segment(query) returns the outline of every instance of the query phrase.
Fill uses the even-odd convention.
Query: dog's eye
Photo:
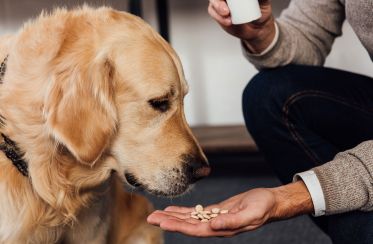
[[[160,99],[162,100],[157,99],[153,99],[148,101],[149,103],[152,107],[152,108],[161,112],[166,112],[170,107],[170,103],[168,99]]]

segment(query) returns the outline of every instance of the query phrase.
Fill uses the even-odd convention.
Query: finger
[[[166,218],[168,218],[168,215],[163,214],[161,213],[157,210],[152,213],[147,217],[147,221],[148,223],[153,225],[157,225],[159,226],[162,221]]]
[[[199,227],[198,228],[199,224],[194,224],[183,221],[182,221],[175,219],[168,219],[170,220],[166,220],[161,223],[160,226],[163,230],[175,232],[179,232],[187,235],[194,236],[201,236],[203,233]]]
[[[150,224],[154,225],[158,225],[163,221],[170,218],[176,218],[182,220],[184,220],[190,218],[190,215],[188,214],[179,213],[175,212],[169,212],[157,210],[148,216],[147,221]]]
[[[179,206],[169,206],[165,208],[164,211],[176,212],[183,213],[190,213],[195,210],[194,209],[194,208],[183,207]]]
[[[228,17],[230,15],[230,11],[226,2],[221,0],[210,0],[210,4],[214,11],[219,15],[223,17]]]
[[[149,224],[156,225],[160,225],[160,223],[166,219],[173,218],[177,218],[177,217],[172,215],[166,214],[162,211],[158,211],[160,210],[154,212],[148,216],[147,221]]]
[[[212,6],[211,3],[208,8],[208,12],[211,17],[221,25],[226,27],[231,25],[232,24],[230,16],[224,17],[218,14]]]
[[[159,213],[164,214],[166,215],[175,217],[181,219],[185,219],[190,218],[191,215],[190,212],[184,213],[177,212],[165,211],[159,211]]]
[[[238,232],[230,231],[221,231],[217,232],[211,229],[209,224],[207,223],[200,223],[200,221],[197,225],[196,223],[191,223],[184,221],[176,219],[170,219],[163,221],[160,226],[163,230],[182,233],[186,235],[198,237],[203,237],[224,236],[231,236],[237,233]]]

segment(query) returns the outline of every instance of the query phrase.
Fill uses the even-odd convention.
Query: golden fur
[[[174,195],[183,193],[191,183],[185,170],[185,155],[206,161],[184,118],[183,109],[183,97],[188,92],[180,62],[175,52],[161,37],[139,18],[104,7],[97,9],[84,7],[71,11],[59,9],[50,14],[43,14],[35,20],[29,22],[17,34],[0,38],[0,60],[9,55],[8,66],[4,81],[0,86],[0,115],[4,117],[5,126],[0,127],[0,131],[12,139],[24,153],[24,158],[28,163],[30,177],[22,176],[1,151],[0,154],[0,243],[160,243],[162,234],[157,229],[146,224],[145,220],[151,209],[150,203],[143,197],[126,193],[122,187],[125,173],[129,173],[149,192],[164,195]],[[150,105],[149,100],[169,100],[169,109],[162,113]]]

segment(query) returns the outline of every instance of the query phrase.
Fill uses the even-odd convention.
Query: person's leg
[[[262,71],[249,82],[243,94],[243,108],[246,125],[262,153],[277,175],[283,183],[289,183],[295,173],[301,172],[330,161],[338,152],[352,148],[366,140],[373,139],[373,79],[368,77],[342,71],[318,67],[290,65],[282,68]],[[343,220],[348,221],[356,220],[367,223],[373,222],[373,213],[359,213],[355,212],[331,217],[319,218],[315,221],[330,235],[332,239],[341,243],[353,240],[344,238],[337,230],[345,229]],[[367,239],[372,225],[352,230],[349,236],[361,236],[362,240]]]

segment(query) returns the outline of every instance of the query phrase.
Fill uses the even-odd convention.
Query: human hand
[[[275,35],[275,31],[274,20],[272,13],[272,8],[270,0],[259,0],[261,10],[262,14],[261,18],[255,21],[249,23],[238,25],[233,25],[231,20],[230,11],[227,4],[225,0],[210,0],[208,8],[208,12],[211,17],[221,25],[224,30],[230,34],[243,40],[251,51],[255,53],[259,53],[269,46],[273,39]]]
[[[195,209],[191,208],[172,206],[167,208],[163,211],[154,211],[148,218],[148,223],[159,226],[163,229],[169,231],[180,232],[187,235],[199,237],[226,236],[232,236],[242,232],[256,229],[272,220],[288,218],[303,213],[310,213],[313,209],[312,202],[307,189],[303,182],[299,181],[288,185],[276,188],[264,188],[254,189],[235,196],[218,204],[209,206],[204,209],[209,210],[216,207],[229,210],[228,214],[222,214],[206,223],[204,223],[190,217],[190,213]]]
[[[190,214],[195,208],[189,208],[173,206],[167,208],[163,211],[156,211],[148,217],[148,222],[151,224],[160,226],[163,230],[180,232],[192,236],[202,237],[221,236],[232,236],[241,232],[255,229],[264,224],[272,214],[274,208],[275,202],[274,194],[270,190],[264,189],[256,189],[240,194],[218,204],[206,207],[205,210],[210,210],[215,207],[229,210],[228,214],[222,214],[206,223],[204,223],[190,217]]]

